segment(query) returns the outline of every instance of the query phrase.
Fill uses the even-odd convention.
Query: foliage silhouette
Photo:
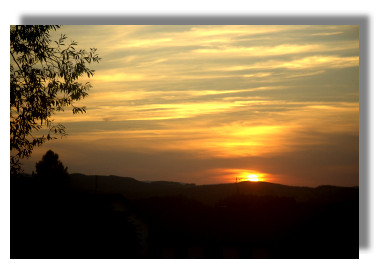
[[[43,156],[42,160],[36,163],[36,170],[37,176],[42,177],[46,177],[44,178],[55,176],[63,177],[67,177],[68,176],[67,167],[64,167],[64,166],[60,160],[59,162],[59,158],[58,154],[55,154],[52,150],[48,150],[46,154]]]
[[[64,34],[54,44],[50,37],[50,31],[56,31],[61,26],[43,25],[32,25],[26,26],[18,25],[10,27],[10,53],[11,57],[10,70],[10,126],[11,174],[20,173],[21,169],[20,159],[30,156],[34,147],[38,146],[47,141],[66,134],[64,125],[54,123],[51,117],[56,111],[64,111],[65,107],[71,106],[73,114],[86,112],[86,107],[75,107],[73,103],[87,96],[87,91],[92,87],[89,82],[83,83],[77,82],[82,75],[93,76],[94,71],[87,66],[93,62],[101,61],[94,47],[88,52],[82,49],[75,50],[76,42],[66,42],[67,38]],[[45,129],[45,134],[37,133],[40,129]]]
[[[68,185],[69,175],[67,171],[68,167],[64,167],[63,163],[59,160],[59,156],[51,150],[48,150],[46,154],[43,156],[42,160],[36,163],[36,172],[37,176],[42,182],[44,188],[50,188],[54,187],[58,190],[63,190]]]

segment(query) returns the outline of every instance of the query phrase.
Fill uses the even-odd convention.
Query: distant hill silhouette
[[[161,181],[143,182],[130,177],[108,176],[92,176],[80,174],[70,174],[71,179],[70,184],[73,189],[94,192],[97,184],[97,191],[101,193],[116,193],[124,195],[127,198],[141,198],[154,196],[183,195],[200,201],[205,203],[212,204],[225,197],[238,194],[247,195],[290,197],[300,202],[313,201],[323,201],[334,202],[354,197],[358,194],[358,187],[343,187],[327,185],[315,187],[316,188],[291,186],[266,182],[246,182],[222,184],[201,185],[189,184],[167,181]]]
[[[289,186],[265,182],[245,182],[228,184],[198,185],[166,181],[143,182],[127,177],[71,174],[68,188],[64,191],[54,184],[48,188],[41,186],[41,182],[33,177],[22,176],[11,179],[11,258],[358,258],[358,202],[359,187],[320,186],[315,188]]]

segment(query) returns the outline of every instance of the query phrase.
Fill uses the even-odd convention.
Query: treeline
[[[358,258],[359,253],[358,238],[358,188],[339,188],[328,186],[317,188],[296,188],[274,184],[246,183],[237,188],[236,184],[203,186],[189,186],[165,183],[152,184],[118,178],[111,179],[109,183],[119,182],[120,191],[103,191],[103,184],[92,185],[91,190],[75,188],[76,184],[70,184],[71,178],[65,176],[66,168],[59,166],[62,173],[52,174],[37,173],[34,177],[18,176],[11,176],[11,258]]]

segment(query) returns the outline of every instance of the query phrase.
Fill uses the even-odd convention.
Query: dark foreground
[[[261,182],[199,186],[166,182],[148,183],[140,182],[130,178],[88,176],[73,174],[66,184],[55,184],[28,177],[11,178],[11,258],[181,258],[359,258],[358,235],[358,188],[346,188],[330,186],[323,186],[316,188],[294,187]]]

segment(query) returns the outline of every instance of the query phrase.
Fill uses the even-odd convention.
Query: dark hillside
[[[249,195],[287,197],[291,197],[298,201],[305,202],[312,201],[310,202],[335,201],[342,200],[354,197],[358,191],[358,187],[320,186],[315,188],[291,186],[265,182],[246,182],[225,184],[209,185],[203,185],[185,184],[177,182],[163,181],[143,182],[129,177],[107,176],[91,176],[79,174],[71,174],[70,185],[72,189],[77,190],[86,191],[92,193],[112,193],[124,195],[127,198],[141,198],[154,196],[183,195],[201,201],[201,202],[213,205],[219,200],[232,195]]]
[[[202,185],[184,184],[173,182],[157,182],[145,183],[134,179],[114,176],[89,176],[78,174],[72,174],[67,187],[60,185],[49,185],[35,177],[25,177],[11,178],[11,258],[358,258],[358,188],[323,186],[315,188],[288,186],[263,182],[244,182],[235,184]]]

